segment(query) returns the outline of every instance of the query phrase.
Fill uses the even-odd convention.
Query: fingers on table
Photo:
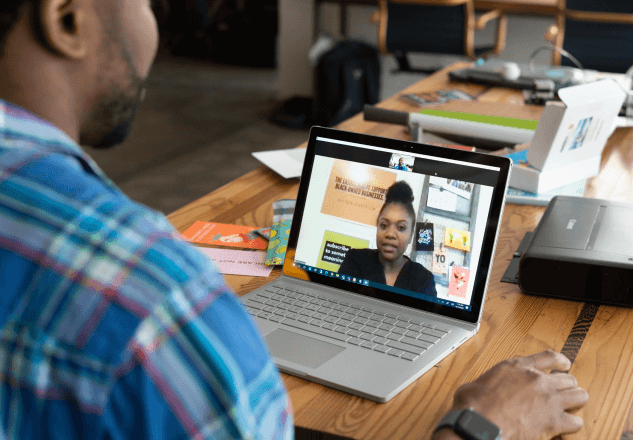
[[[562,409],[567,410],[573,410],[579,408],[583,406],[587,403],[589,398],[588,394],[585,390],[578,388],[574,388],[561,391],[559,391],[559,396],[562,408]]]
[[[562,416],[557,419],[555,429],[555,436],[562,434],[571,433],[575,432],[581,429],[583,425],[583,419],[579,416],[564,412]]]
[[[576,432],[582,428],[583,424],[583,419],[579,416],[568,412],[579,408],[585,405],[588,401],[588,394],[585,390],[575,387],[559,391],[558,390],[557,396],[560,403],[560,416],[555,419],[554,433],[555,437],[557,435]]]
[[[571,366],[569,359],[565,356],[552,350],[548,350],[546,351],[522,358],[521,359],[525,366],[534,368],[541,371],[550,371],[552,370],[567,371]]]
[[[565,390],[575,388],[578,386],[578,382],[576,378],[570,374],[562,373],[555,373],[548,376],[548,379],[552,385],[556,390]]]

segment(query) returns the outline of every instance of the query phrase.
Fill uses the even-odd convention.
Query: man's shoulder
[[[52,357],[65,360],[51,372],[67,379],[61,381],[88,408],[103,408],[110,378],[138,362],[137,353],[152,351],[157,346],[179,336],[180,328],[187,324],[190,331],[207,322],[204,313],[210,313],[216,300],[225,308],[231,303],[233,321],[246,318],[212,261],[182,239],[165,216],[133,201],[86,170],[72,157],[56,154],[39,155],[24,151],[13,152],[0,148],[0,168],[4,173],[0,178],[0,239],[7,238],[0,247],[0,278],[10,273],[21,278],[9,292],[2,292],[8,308],[0,314],[0,326],[7,342],[21,347],[41,347]],[[32,387],[46,394],[61,383],[33,382]]]
[[[114,195],[115,191],[104,181],[88,170],[82,163],[81,157],[57,151],[48,147],[21,138],[19,139],[0,139],[0,187],[7,188],[19,188],[21,193],[11,193],[14,198],[23,195],[23,202],[32,201],[26,195],[36,196],[40,198],[55,198],[72,205],[75,201],[80,202],[90,201],[99,193],[103,193],[107,190]],[[37,208],[42,208],[36,203],[32,203]],[[2,201],[7,202],[8,197]]]
[[[5,234],[11,234],[11,241],[0,251],[12,257],[12,267],[0,265],[1,272],[15,268],[23,279],[12,293],[15,307],[22,303],[19,316],[20,323],[35,323],[41,328],[54,325],[57,330],[53,336],[68,347],[87,347],[93,342],[95,352],[116,352],[124,348],[143,319],[171,297],[195,292],[226,292],[227,288],[211,261],[183,240],[163,215],[135,202],[85,170],[74,157],[58,154],[39,155],[26,151],[9,151],[4,149],[0,169],[13,170],[0,184],[0,202],[0,238]],[[194,307],[206,298],[189,298]],[[24,296],[24,291],[32,292],[29,299]]]
[[[147,252],[151,248],[163,246],[163,252],[183,253],[189,264],[206,259],[190,249],[183,241],[164,215],[130,199],[122,192],[83,167],[78,159],[69,155],[49,153],[39,154],[37,150],[25,151],[15,151],[4,149],[0,145],[0,169],[5,173],[0,179],[0,222],[7,224],[18,220],[27,227],[19,232],[25,236],[30,228],[40,236],[33,250],[61,262],[69,257],[61,253],[62,248],[75,248],[82,253],[73,256],[103,260],[109,258],[116,262],[116,268],[137,263],[157,255]],[[151,271],[164,271],[171,268],[155,264]],[[116,281],[100,276],[103,281]],[[18,242],[27,237],[17,236]],[[103,262],[102,269],[106,269],[108,265]]]

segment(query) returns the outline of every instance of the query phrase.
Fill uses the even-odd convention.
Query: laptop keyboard
[[[414,319],[410,319],[391,313],[316,294],[303,289],[290,289],[272,285],[243,301],[250,314],[265,319],[375,351],[410,361],[414,361],[434,344],[450,332],[450,328],[443,325]]]

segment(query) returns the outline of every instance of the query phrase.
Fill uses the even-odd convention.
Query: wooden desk
[[[589,405],[580,413],[585,421],[584,430],[568,438],[601,440],[626,438],[623,433],[632,437],[631,403],[633,398],[633,311],[614,307],[585,306],[581,303],[535,297],[522,294],[517,286],[499,281],[522,237],[537,225],[544,208],[507,204],[504,213],[480,332],[385,405],[379,404],[288,375],[283,377],[290,394],[299,432],[310,432],[310,438],[327,438],[424,439],[451,404],[453,394],[461,383],[473,380],[496,363],[510,357],[535,353],[549,348],[566,353],[574,362],[571,371],[590,395]],[[171,214],[169,218],[181,232],[197,220],[264,226],[271,223],[273,200],[296,197],[297,180],[284,180],[268,169],[261,167]],[[604,152],[602,172],[590,183],[589,195],[632,201],[633,129],[617,129]],[[458,88],[478,96],[478,102],[451,102],[446,109],[478,111],[496,115],[538,118],[543,108],[519,105],[521,98],[516,91],[481,86],[452,83],[450,88]],[[338,126],[343,129],[390,137],[405,138],[403,127],[363,121],[360,114]],[[448,87],[447,70],[443,70],[410,87],[407,91],[429,91]],[[227,276],[227,281],[239,295],[268,282],[271,278]],[[405,103],[393,97],[381,104],[387,109],[413,110]],[[277,268],[271,277],[279,276]]]

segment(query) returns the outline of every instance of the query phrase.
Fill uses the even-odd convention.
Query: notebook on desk
[[[245,295],[242,299],[257,323],[280,370],[328,386],[380,402],[387,401],[478,332],[512,162],[506,158],[316,127],[310,134],[282,275],[274,281]],[[410,188],[414,201],[393,197],[405,187]]]

